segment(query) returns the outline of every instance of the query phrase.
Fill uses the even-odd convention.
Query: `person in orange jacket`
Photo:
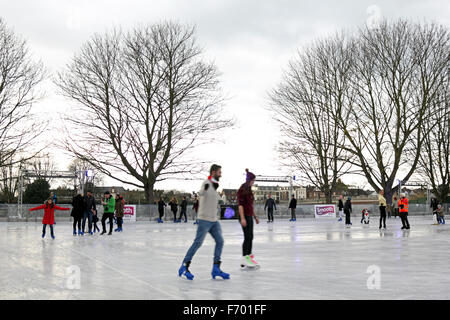
[[[52,198],[48,198],[46,202],[42,205],[34,208],[29,209],[29,211],[34,211],[44,209],[44,214],[42,222],[43,226],[43,229],[42,238],[44,238],[46,233],[46,226],[49,225],[50,227],[51,235],[52,239],[55,239],[53,227],[53,225],[55,222],[54,215],[54,211],[57,210],[67,211],[71,209],[70,208],[66,208],[60,207],[55,205]]]
[[[408,199],[407,199],[405,194],[403,193],[402,192],[400,200],[398,202],[399,211],[401,220],[403,225],[401,229],[410,229],[410,225],[408,221]]]

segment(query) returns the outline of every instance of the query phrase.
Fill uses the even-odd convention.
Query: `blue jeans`
[[[183,261],[185,263],[191,261],[197,250],[199,249],[203,242],[207,233],[209,232],[216,242],[214,254],[214,262],[219,262],[221,258],[222,248],[223,250],[224,241],[222,236],[222,232],[220,224],[218,221],[214,222],[199,219],[198,224],[196,236],[193,243],[189,249]]]
[[[89,231],[90,233],[92,230],[92,215],[93,217],[92,211],[88,210],[90,211],[85,211],[83,216],[82,227],[83,233],[85,229],[86,219],[86,218],[88,219],[88,223]]]

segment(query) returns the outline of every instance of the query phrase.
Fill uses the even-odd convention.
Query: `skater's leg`
[[[400,212],[400,216],[402,224],[402,229],[406,228],[405,217],[403,211],[401,214]]]
[[[270,212],[270,218],[272,219],[270,219],[272,223],[274,221],[273,208]]]
[[[193,243],[190,248],[189,248],[185,257],[183,260],[183,264],[184,263],[190,262],[198,249],[199,249],[203,242],[206,235],[210,229],[212,225],[212,222],[207,221],[203,220],[198,220],[198,226],[196,236]]]
[[[110,214],[109,212],[108,217],[110,223],[109,228],[110,226],[109,230],[109,234],[112,234],[114,223],[114,216],[111,212]]]
[[[88,214],[85,210],[85,212],[83,212],[82,228],[83,233],[85,230],[86,219],[88,218]]]
[[[410,229],[410,225],[408,219],[408,215],[406,212],[405,216],[405,220],[406,228],[409,229]]]
[[[50,227],[51,237],[54,238],[54,230],[53,225],[49,225]]]
[[[245,216],[245,219],[247,223],[246,227],[243,227],[244,236],[243,249],[243,256],[246,256],[251,254],[252,250],[253,230],[253,217],[249,216]]]
[[[43,224],[42,235],[42,237],[44,237],[46,233],[46,224]]]
[[[101,222],[102,226],[102,233],[106,233],[106,224],[107,214],[104,213],[102,216]]]
[[[88,211],[88,221],[89,233],[93,232],[92,231],[92,221],[93,215],[92,211]]]
[[[224,244],[224,242],[222,234],[221,226],[219,222],[214,222],[212,226],[209,230],[209,232],[214,239],[216,244],[215,246],[214,257],[214,262],[220,262],[221,260],[221,255]]]

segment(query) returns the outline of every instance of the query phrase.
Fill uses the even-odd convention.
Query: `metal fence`
[[[13,221],[30,222],[41,222],[43,215],[43,210],[30,212],[28,209],[39,205],[23,204],[22,213],[18,213],[18,204],[0,204],[0,221],[15,222]],[[136,205],[136,213],[137,221],[154,221],[159,217],[158,210],[156,205],[142,205]],[[353,208],[352,217],[361,217],[362,210],[367,207],[371,212],[371,216],[379,217],[379,207],[375,204],[362,205],[353,203],[352,208]],[[301,204],[297,206],[296,213],[297,218],[314,218],[314,205]],[[431,215],[431,209],[425,204],[409,204],[409,215]],[[290,211],[287,204],[276,205],[278,210],[274,212],[274,218],[283,219],[290,218]],[[55,211],[55,221],[71,221],[70,211]],[[263,205],[257,204],[254,208],[256,213],[260,218],[265,219],[266,215]],[[164,221],[172,221],[174,217],[172,212],[166,207],[164,217]],[[194,212],[192,207],[188,207],[187,214],[189,220],[194,219]],[[444,204],[446,214],[450,214],[450,204]],[[103,205],[98,206],[98,212],[101,216],[103,212]],[[72,208],[68,205],[60,205],[63,206]],[[176,216],[180,215],[179,209]]]

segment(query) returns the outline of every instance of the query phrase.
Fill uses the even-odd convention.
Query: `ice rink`
[[[379,232],[377,223],[373,219],[369,227],[362,226],[356,218],[349,230],[335,220],[298,219],[295,223],[284,220],[269,225],[264,218],[255,228],[253,247],[256,258],[262,267],[255,271],[241,271],[239,266],[243,236],[237,220],[221,221],[225,245],[222,257],[222,269],[231,274],[231,280],[212,280],[210,275],[214,245],[212,238],[208,235],[204,244],[197,253],[190,268],[195,277],[194,282],[179,278],[177,272],[183,258],[194,237],[196,226],[190,222],[186,224],[143,222],[125,224],[123,233],[106,236],[73,236],[71,223],[58,223],[55,227],[56,240],[51,240],[48,229],[46,239],[41,239],[42,224],[38,223],[0,223],[1,270],[0,275],[0,299],[222,299],[450,299],[450,278],[448,270],[450,259],[450,230],[448,225],[433,226],[430,217],[410,217],[411,231],[402,231],[400,219],[388,219],[388,230]],[[80,279],[78,289],[76,279]]]

